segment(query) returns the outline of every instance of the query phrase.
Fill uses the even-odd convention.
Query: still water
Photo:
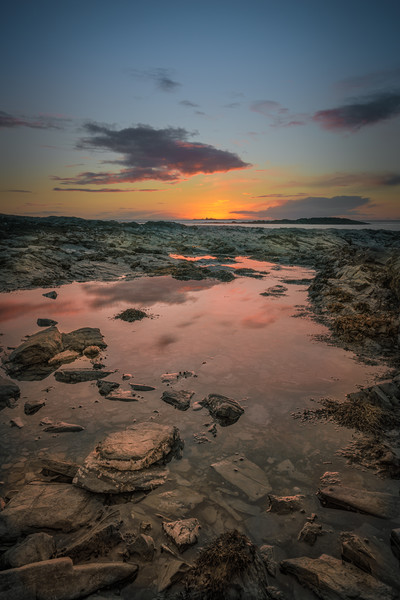
[[[167,276],[106,283],[76,283],[59,287],[57,300],[44,298],[42,289],[20,291],[0,295],[0,329],[3,348],[18,346],[23,337],[37,331],[37,317],[56,319],[60,331],[67,332],[84,326],[99,327],[108,346],[103,355],[107,368],[118,370],[107,379],[120,382],[123,389],[129,389],[128,381],[122,381],[122,374],[129,373],[134,377],[130,381],[155,386],[155,391],[144,392],[137,402],[112,402],[100,396],[93,381],[71,385],[56,382],[52,374],[42,381],[19,382],[22,395],[15,410],[7,408],[0,413],[0,451],[3,465],[0,494],[29,480],[38,472],[37,459],[43,452],[81,462],[104,435],[137,422],[153,420],[178,426],[185,443],[183,459],[169,463],[170,478],[166,485],[151,493],[147,498],[184,489],[196,494],[189,516],[197,516],[203,525],[202,543],[228,528],[237,527],[258,544],[273,543],[297,556],[304,551],[295,539],[305,519],[305,514],[283,518],[267,512],[268,499],[252,502],[243,492],[221,478],[209,465],[235,453],[246,458],[265,470],[275,495],[304,494],[306,515],[322,510],[315,496],[321,475],[326,471],[340,471],[343,484],[390,491],[387,484],[367,473],[350,468],[335,452],[351,439],[351,432],[335,428],[332,424],[302,425],[290,414],[300,408],[316,406],[311,399],[326,397],[341,399],[360,385],[371,385],[384,369],[359,363],[353,354],[320,340],[327,330],[307,316],[298,316],[307,303],[307,286],[292,281],[314,277],[312,270],[238,258],[231,268],[249,267],[264,272],[261,279],[242,276],[229,283],[214,281],[179,281]],[[173,387],[195,391],[193,402],[213,393],[234,397],[246,410],[237,423],[228,427],[217,426],[216,438],[208,430],[213,421],[206,410],[181,412],[160,400],[166,385],[161,382],[162,373],[193,371],[197,376],[179,380]],[[367,517],[329,510],[325,525],[334,529],[361,527]],[[76,433],[48,434],[39,423],[43,417],[83,425],[86,430]],[[114,319],[114,315],[129,307],[142,308],[150,317],[133,324]],[[28,399],[45,399],[47,405],[32,417],[23,414],[23,404]],[[308,555],[331,551],[332,538],[328,535],[319,539],[315,549],[308,549]],[[276,297],[259,295],[277,285],[286,286],[283,295]],[[82,358],[65,368],[90,366],[90,359]],[[23,428],[10,427],[10,419],[19,416],[25,424]],[[209,440],[200,444],[195,437],[203,433]]]

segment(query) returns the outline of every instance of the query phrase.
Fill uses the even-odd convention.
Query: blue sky
[[[122,1],[106,2],[90,0],[59,5],[49,2],[18,2],[3,9],[2,63],[1,68],[3,94],[0,109],[0,147],[3,169],[0,185],[1,211],[20,214],[71,214],[104,218],[227,217],[317,216],[322,215],[380,218],[400,218],[399,202],[400,76],[400,5],[392,0],[380,3],[295,1],[200,2]]]

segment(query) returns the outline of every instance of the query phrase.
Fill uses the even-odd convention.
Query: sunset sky
[[[396,0],[379,2],[300,0],[201,0],[139,0],[91,0],[60,3],[39,0],[8,3],[2,8],[0,139],[1,165],[0,212],[38,216],[63,215],[108,219],[229,218],[287,218],[330,216],[370,219],[400,218],[400,3]]]

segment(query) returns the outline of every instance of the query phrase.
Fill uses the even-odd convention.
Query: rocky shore
[[[362,361],[388,366],[388,379],[337,400],[321,399],[315,409],[301,409],[295,416],[303,422],[329,421],[356,434],[350,446],[341,450],[351,465],[368,470],[377,482],[390,481],[390,489],[361,487],[359,478],[353,485],[338,472],[325,472],[312,498],[303,493],[281,494],[272,487],[267,473],[252,460],[237,453],[212,462],[211,469],[233,492],[227,497],[215,491],[215,503],[230,517],[223,526],[207,512],[199,510],[205,497],[181,474],[174,489],[169,486],[171,467],[185,456],[185,442],[178,426],[154,422],[153,417],[126,423],[125,428],[105,434],[78,464],[50,454],[38,456],[38,468],[26,484],[6,491],[0,501],[0,596],[6,600],[94,598],[181,599],[298,599],[353,600],[395,599],[400,597],[400,498],[396,481],[400,476],[400,379],[399,375],[400,233],[378,230],[323,230],[246,228],[238,226],[186,226],[170,223],[122,223],[50,217],[46,219],[0,216],[0,291],[55,287],[75,281],[109,281],[168,275],[183,281],[209,279],[227,283],[238,277],[263,278],[263,271],[232,268],[236,256],[285,265],[302,265],[316,270],[316,277],[307,286],[314,318],[329,326],[330,342],[353,351]],[[132,383],[124,391],[102,359],[108,343],[98,328],[83,327],[67,332],[60,331],[55,321],[45,322],[46,327],[3,355],[3,373],[0,378],[0,409],[8,409],[24,401],[25,415],[36,415],[46,403],[20,398],[20,382],[41,381],[50,376],[67,388],[93,381],[93,393],[111,402],[139,402],[142,393],[158,394],[175,416],[201,411],[208,416],[209,434],[237,426],[247,410],[241,401],[206,389],[201,400],[192,400],[194,393],[187,384],[195,374],[190,371],[163,374],[159,391],[152,385]],[[291,531],[293,552],[287,553],[276,542],[258,545],[240,531],[242,519],[257,520],[261,513],[279,521],[282,531]],[[78,423],[42,421],[41,427],[51,435],[81,436],[85,428]],[[264,293],[278,298],[292,282],[288,281]],[[337,533],[338,514],[344,515],[347,527]],[[283,461],[280,473],[283,478],[290,461]],[[48,302],[58,297],[55,290]],[[144,582],[136,587],[135,578]]]

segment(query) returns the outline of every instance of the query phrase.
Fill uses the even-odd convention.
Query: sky
[[[400,3],[396,0],[373,2],[354,0],[245,0],[168,0],[89,0],[64,3],[20,1],[2,7],[0,138],[0,213],[37,216],[64,215],[105,219],[144,220],[210,218],[235,219],[269,219],[335,216],[367,220],[400,219]]]

